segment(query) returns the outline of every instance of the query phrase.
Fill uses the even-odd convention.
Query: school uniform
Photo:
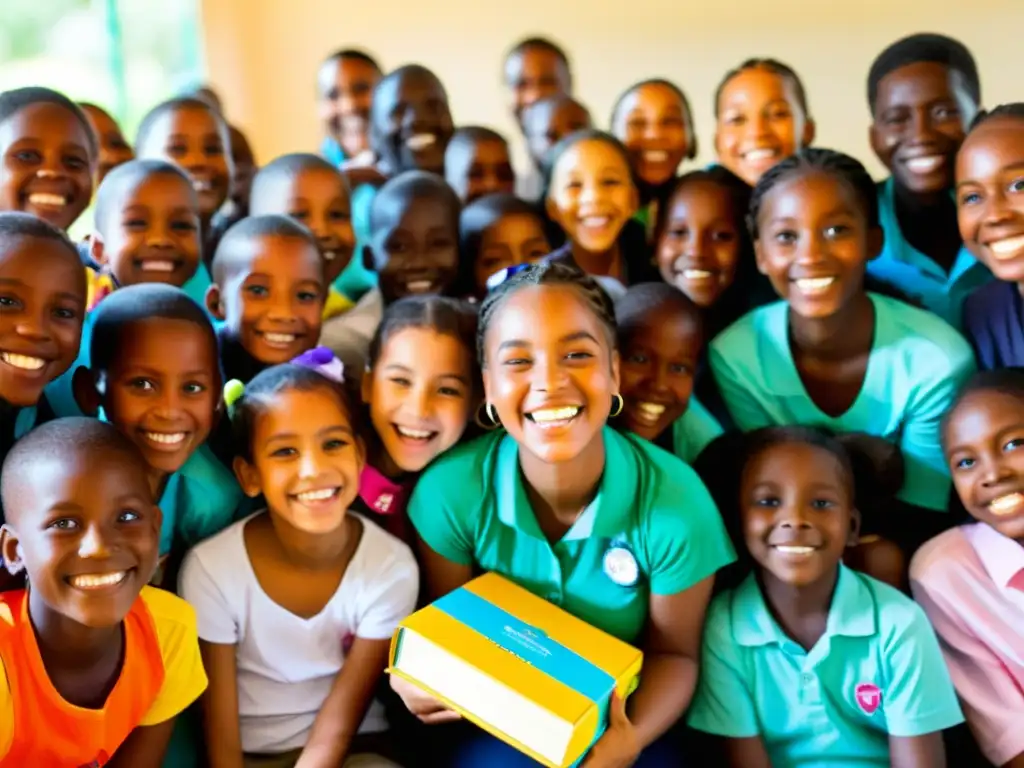
[[[1024,306],[1019,286],[1015,283],[992,281],[973,292],[964,302],[963,319],[964,333],[974,349],[979,368],[985,370],[1024,365]]]
[[[363,265],[363,251],[371,242],[370,214],[378,189],[373,184],[361,184],[352,191],[350,201],[351,215],[356,241],[353,257],[333,283],[334,287],[355,303],[377,285],[377,274]]]
[[[320,154],[325,160],[333,165],[339,166],[346,161],[346,156],[344,151],[339,143],[332,136],[326,136],[323,140],[320,147]]]
[[[716,597],[709,610],[704,636],[700,682],[689,713],[689,726],[706,733],[729,738],[762,737],[774,768],[832,768],[845,765],[889,767],[889,736],[914,737],[953,727],[964,720],[934,633],[922,609],[894,588],[840,565],[825,633],[809,652],[785,634],[774,618],[753,573],[741,585]]]
[[[914,248],[903,236],[896,214],[894,198],[894,182],[891,177],[877,185],[880,220],[884,233],[883,250],[877,258],[868,262],[867,273],[871,277],[896,288],[910,300],[937,314],[955,327],[961,327],[962,304],[969,294],[992,279],[991,272],[962,246],[956,260],[948,273],[927,255]]]
[[[691,396],[687,409],[680,417],[653,442],[659,447],[673,454],[691,466],[705,448],[725,431],[718,421],[695,397]]]
[[[714,377],[734,423],[742,432],[773,425],[800,425],[821,427],[836,432],[862,432],[883,438],[900,446],[905,464],[905,481],[897,497],[907,503],[935,511],[946,511],[951,483],[940,443],[940,420],[952,403],[961,385],[976,369],[970,347],[954,329],[934,315],[891,298],[869,293],[875,309],[875,331],[863,386],[849,410],[838,416],[827,415],[811,400],[795,366],[789,342],[788,305],[780,301],[747,314],[710,343],[709,358]]]

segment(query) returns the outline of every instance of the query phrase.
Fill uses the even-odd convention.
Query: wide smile
[[[187,431],[156,431],[143,429],[139,431],[147,446],[159,452],[174,453],[180,450],[188,444],[188,439],[191,433]]]
[[[49,361],[40,357],[22,354],[6,351],[0,352],[0,362],[23,373],[28,374],[39,373],[45,368]]]
[[[64,577],[64,582],[75,589],[92,593],[115,590],[122,586],[137,569],[133,567],[128,569],[101,573],[79,574]]]
[[[73,197],[72,195],[40,192],[31,193],[26,196],[26,202],[34,208],[44,210],[55,211],[59,211],[71,204]]]
[[[645,163],[655,165],[668,163],[671,158],[670,152],[663,149],[649,149],[643,150],[640,154],[641,160]]]
[[[797,290],[806,296],[818,296],[828,291],[836,281],[835,276],[822,276],[824,277],[802,278],[797,278],[792,281]]]
[[[148,273],[156,275],[165,274],[170,274],[178,271],[184,266],[184,260],[179,258],[162,259],[158,258],[139,258],[132,261],[136,269],[144,273]]]
[[[773,165],[781,159],[781,151],[775,147],[755,147],[740,154],[741,159],[748,164],[756,166]]]
[[[1024,253],[1024,235],[1019,235],[991,241],[985,244],[996,261],[1008,261],[1016,258]]]
[[[343,490],[342,486],[331,486],[327,487],[309,490],[290,495],[291,499],[307,508],[316,509],[330,506],[339,498]]]
[[[293,347],[302,336],[296,333],[266,332],[256,331],[256,335],[269,347],[281,350],[287,350]]]
[[[638,422],[646,426],[655,426],[662,420],[668,408],[667,404],[644,401],[637,401],[629,406],[629,412],[632,418]]]
[[[941,154],[929,154],[908,158],[903,160],[903,164],[908,171],[915,175],[928,175],[936,172],[943,168],[948,162],[947,157]]]
[[[1013,492],[996,498],[987,503],[987,508],[992,514],[998,517],[1007,517],[1018,513],[1024,511],[1024,493],[1018,492]]]
[[[393,423],[392,428],[401,443],[409,447],[418,448],[425,447],[438,437],[439,431],[405,426]]]
[[[772,550],[788,559],[797,560],[807,559],[819,550],[817,547],[806,545],[784,544],[779,544],[775,545],[769,545]]]
[[[553,407],[541,408],[525,414],[525,418],[543,430],[553,430],[566,427],[572,424],[585,410],[583,406],[568,405]]]
[[[438,141],[438,137],[436,133],[430,132],[419,132],[408,137],[404,140],[404,144],[409,151],[415,154],[431,149]]]

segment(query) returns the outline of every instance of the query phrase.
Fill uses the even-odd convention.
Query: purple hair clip
[[[293,359],[292,363],[315,371],[326,377],[340,384],[344,382],[344,365],[333,353],[328,347],[318,346]]]

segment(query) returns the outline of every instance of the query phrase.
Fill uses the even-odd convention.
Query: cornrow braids
[[[786,64],[773,58],[751,58],[744,61],[737,67],[727,72],[717,87],[714,96],[714,115],[717,121],[719,114],[719,103],[723,91],[730,81],[740,74],[751,69],[761,69],[775,74],[789,80],[793,87],[796,100],[798,105],[805,115],[809,117],[810,113],[804,85],[795,70]]]
[[[758,222],[763,200],[774,187],[788,177],[812,171],[826,173],[847,184],[860,200],[869,228],[881,227],[875,182],[862,164],[854,158],[838,151],[819,148],[804,148],[792,156],[780,162],[763,174],[753,191],[747,216],[747,226],[754,241],[759,237]]]
[[[509,298],[522,288],[541,285],[570,286],[578,291],[582,299],[604,327],[610,344],[613,349],[617,347],[617,329],[614,305],[611,298],[591,276],[574,267],[557,262],[542,262],[530,266],[514,275],[490,292],[480,305],[477,327],[477,353],[481,367],[485,366],[485,339],[487,330],[495,315]]]
[[[975,117],[969,127],[969,132],[991,119],[1000,118],[1024,119],[1024,102],[1013,102],[999,105],[989,110],[980,110]]]

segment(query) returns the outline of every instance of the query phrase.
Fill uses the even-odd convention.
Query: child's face
[[[853,190],[846,184],[828,173],[806,172],[787,177],[774,186],[764,200],[759,217],[759,236],[755,244],[758,269],[768,277],[777,293],[788,302],[792,311],[805,318],[825,318],[835,315],[863,290],[863,279],[867,261],[877,255],[881,247],[881,231],[868,229],[862,207]]]
[[[849,477],[837,458],[824,449],[802,443],[781,443],[767,448],[750,460],[743,472],[740,491],[740,511],[744,539],[750,555],[765,571],[780,582],[798,587],[809,586],[833,575],[847,547],[856,545],[859,515],[855,512]]]
[[[740,72],[725,85],[720,96],[715,141],[718,158],[721,164],[752,186],[756,185],[761,176],[776,163],[794,154],[799,148],[809,145],[813,137],[814,127],[801,108],[793,85],[788,78],[762,68],[750,68]]]
[[[445,169],[446,179],[458,195],[464,205],[486,195],[494,193],[514,193],[515,175],[512,167],[507,145],[503,142],[491,140],[472,142],[464,141],[449,149],[446,155]]]
[[[978,127],[967,137],[958,154],[956,163],[958,218],[961,236],[968,249],[989,268],[999,280],[1019,283],[1024,281],[1024,121],[1018,118],[992,118]]]
[[[230,131],[231,153],[233,172],[230,183],[230,198],[240,207],[245,209],[249,207],[251,188],[256,169],[255,160],[252,150],[245,136],[236,128],[232,127]]]
[[[102,388],[102,402],[106,416],[118,430],[135,443],[150,466],[168,474],[178,471],[192,454],[206,441],[213,427],[221,394],[218,352],[210,334],[189,321],[154,318],[133,324],[120,335],[120,347],[108,371],[100,373]]]
[[[541,167],[546,156],[561,139],[576,131],[592,128],[591,117],[581,106],[570,100],[556,105],[539,105],[526,111],[523,116],[523,129],[528,151],[535,165]]]
[[[375,366],[363,380],[363,394],[370,407],[371,422],[385,449],[396,465],[406,472],[420,472],[433,460],[456,444],[463,434],[471,414],[473,396],[471,352],[465,344],[452,336],[424,328],[409,328],[395,334],[388,339]]]
[[[549,216],[562,227],[569,239],[586,251],[594,253],[607,252],[613,248],[623,227],[636,212],[638,204],[638,195],[632,180],[629,166],[620,153],[604,141],[587,139],[577,142],[560,156],[553,170],[547,204]]]
[[[503,269],[526,263],[535,263],[551,252],[551,248],[541,220],[536,216],[525,214],[503,215],[483,231],[480,241],[480,245],[474,268],[474,277],[477,296],[481,297],[487,294],[487,279]]]
[[[726,189],[718,184],[701,181],[686,184],[674,195],[665,211],[666,220],[656,251],[657,262],[662,278],[685,294],[701,308],[714,305],[733,282],[740,256],[742,212],[736,210],[732,197]]]
[[[353,429],[349,415],[336,394],[323,387],[305,391],[290,389],[277,393],[255,418],[252,437],[252,464],[237,458],[234,469],[242,487],[251,498],[262,494],[275,519],[309,535],[331,533],[344,523],[346,512],[358,493],[359,480],[365,461],[364,450]]]
[[[392,215],[385,226],[373,233],[373,256],[383,298],[389,304],[408,295],[433,294],[445,295],[452,287],[458,275],[458,232],[454,223],[457,219],[446,200],[433,197],[419,196],[394,201]]]
[[[0,210],[31,213],[62,229],[66,229],[76,220],[89,204],[93,188],[93,159],[90,155],[87,130],[72,113],[60,105],[49,103],[36,103],[19,110],[0,125]]]
[[[96,183],[97,187],[112,169],[134,158],[134,152],[124,137],[120,128],[110,115],[103,111],[91,106],[81,107],[89,120],[99,140],[99,157]]]
[[[641,321],[630,327],[621,344],[621,394],[624,399],[622,421],[627,429],[648,440],[654,440],[686,411],[692,391],[703,340],[697,318],[682,313],[677,308],[663,305],[648,312]]]
[[[423,170],[443,175],[445,150],[454,130],[446,94],[436,78],[414,71],[378,90],[377,97],[382,103],[374,112],[377,122],[371,127],[377,139],[375,143],[383,158],[395,173],[410,170]]]
[[[1024,408],[1019,397],[994,390],[983,390],[967,395],[947,420],[943,437],[945,452],[956,491],[968,513],[978,521],[988,524],[1007,537],[1024,542],[1024,424]]]
[[[326,293],[321,255],[316,247],[296,237],[266,236],[253,239],[247,246],[252,254],[244,268],[239,268],[227,277],[222,287],[213,289],[216,300],[216,316],[224,321],[229,332],[255,360],[268,366],[288,362],[316,345],[321,330],[321,319]]]
[[[613,131],[629,150],[634,169],[641,180],[653,185],[663,184],[674,177],[678,167],[687,154],[693,138],[684,104],[672,89],[660,84],[646,84],[633,90],[626,95],[619,107]]]
[[[918,194],[931,194],[945,191],[953,187],[956,153],[964,139],[966,129],[978,108],[961,85],[960,78],[944,65],[931,62],[919,62],[899,68],[882,78],[878,85],[870,136],[873,150],[879,159],[891,172],[896,182],[906,189]]]
[[[161,513],[154,503],[145,472],[138,460],[126,461],[123,452],[92,451],[70,448],[65,455],[42,458],[28,467],[28,476],[19,479],[18,510],[10,516],[2,537],[4,559],[10,567],[24,567],[30,584],[30,609],[36,622],[53,613],[90,628],[113,627],[121,622],[152,575],[157,563]]]
[[[183,286],[195,273],[200,260],[199,205],[196,194],[189,184],[176,175],[161,173],[147,176],[123,192],[116,209],[110,210],[92,242],[92,252],[97,261],[106,267],[121,286],[143,283],[165,283],[178,287]]]
[[[320,116],[326,133],[337,141],[345,152],[347,157],[352,158],[369,148],[368,135],[370,110],[374,89],[381,76],[379,71],[366,62],[354,59],[333,59],[324,63],[318,75]]]
[[[349,191],[341,174],[337,171],[316,167],[303,169],[294,174],[280,174],[275,183],[265,186],[266,194],[252,201],[252,215],[275,214],[288,215],[308,227],[316,237],[323,260],[326,284],[330,286],[350,262],[355,246],[355,235],[352,222]]]
[[[0,400],[19,407],[35,406],[47,384],[68,370],[78,355],[85,310],[86,289],[84,272],[80,264],[58,243],[32,238],[21,238],[0,254]]]
[[[487,401],[493,404],[506,431],[533,457],[548,464],[572,461],[600,438],[611,411],[613,395],[619,392],[619,363],[604,326],[574,286],[541,285],[520,288],[503,302],[486,331],[483,378]]]
[[[529,47],[510,56],[505,63],[505,80],[511,96],[511,108],[517,120],[521,122],[524,109],[539,100],[548,97],[568,94],[570,85],[567,68],[557,55],[548,49]]]
[[[165,111],[152,126],[144,146],[136,147],[140,157],[155,157],[176,163],[190,175],[199,198],[201,215],[208,220],[224,203],[228,195],[231,172],[219,121],[210,110],[190,107]]]

